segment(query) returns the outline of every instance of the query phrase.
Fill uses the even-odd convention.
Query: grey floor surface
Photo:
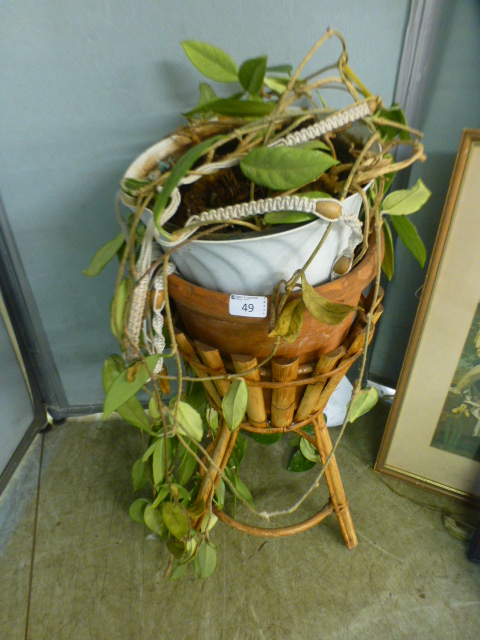
[[[129,469],[142,450],[137,432],[117,421],[72,420],[37,438],[0,500],[0,640],[68,640],[192,640],[421,638],[477,640],[480,636],[480,566],[466,561],[467,543],[452,536],[443,525],[442,512],[474,526],[479,516],[458,503],[376,475],[372,470],[388,407],[380,403],[372,413],[348,427],[337,456],[360,544],[351,552],[345,547],[334,516],[309,531],[291,538],[264,541],[244,535],[219,523],[212,534],[218,548],[218,569],[209,580],[166,581],[163,576],[167,558],[164,548],[126,514],[132,498]],[[290,506],[312,480],[312,474],[291,474],[285,469],[291,450],[288,440],[266,448],[250,440],[243,473],[260,509]],[[327,493],[322,487],[296,516],[301,519],[323,504]]]

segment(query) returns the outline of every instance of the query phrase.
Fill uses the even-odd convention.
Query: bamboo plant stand
[[[332,454],[333,446],[323,415],[324,409],[340,381],[354,363],[363,353],[366,346],[367,329],[366,314],[360,311],[342,345],[329,353],[321,355],[317,361],[299,365],[299,357],[274,357],[266,367],[257,368],[257,357],[231,354],[222,356],[217,348],[191,339],[183,332],[177,330],[176,339],[181,355],[199,377],[218,376],[233,372],[243,374],[248,386],[249,394],[246,420],[239,429],[260,434],[295,433],[308,440],[318,451],[325,468],[324,473],[329,493],[329,500],[319,512],[303,522],[279,528],[264,528],[252,526],[238,521],[212,505],[214,495],[234,447],[238,431],[231,433],[225,421],[221,420],[216,436],[209,450],[210,461],[204,460],[207,470],[203,476],[197,500],[204,500],[208,511],[210,507],[221,521],[247,534],[260,537],[273,538],[294,535],[315,526],[331,514],[336,514],[346,546],[350,548],[357,546],[358,542],[335,455]],[[213,408],[219,409],[230,384],[229,379],[216,379],[203,382],[207,396]],[[373,336],[375,325],[383,310],[380,302],[383,291],[377,301],[369,336],[369,342]],[[313,425],[313,437],[303,429],[308,423]],[[368,309],[370,305],[368,300],[363,299],[363,308]],[[201,525],[201,517],[195,525],[198,529]]]

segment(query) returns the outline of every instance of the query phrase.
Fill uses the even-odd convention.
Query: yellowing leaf
[[[300,333],[303,321],[303,313],[305,306],[300,298],[291,301],[284,307],[278,319],[274,329],[269,335],[272,336],[282,336],[287,342],[292,343],[297,339]]]
[[[338,325],[352,313],[360,308],[342,303],[332,302],[319,295],[311,285],[307,281],[304,274],[302,276],[302,298],[309,312],[320,322],[329,325]]]

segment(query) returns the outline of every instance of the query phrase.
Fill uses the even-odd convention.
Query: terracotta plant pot
[[[229,295],[205,289],[190,283],[173,274],[169,279],[169,295],[174,300],[176,307],[188,333],[191,337],[219,350],[222,356],[233,354],[247,355],[259,358],[266,357],[271,353],[275,340],[269,337],[269,317],[263,318],[255,318],[232,316],[229,312]],[[342,344],[356,315],[351,313],[340,325],[332,326],[320,323],[305,309],[302,329],[299,337],[292,345],[282,341],[277,352],[277,356],[298,357],[300,363],[308,362]],[[316,287],[318,293],[329,300],[358,306],[362,292],[374,280],[377,270],[377,249],[375,240],[372,236],[365,258],[346,275],[335,280]],[[300,296],[300,292],[292,294],[292,299]],[[269,306],[271,297],[267,297]]]

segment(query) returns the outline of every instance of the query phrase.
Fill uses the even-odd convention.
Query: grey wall
[[[196,102],[199,77],[185,57],[179,43],[183,39],[201,39],[223,48],[239,61],[268,52],[271,63],[298,62],[329,25],[342,31],[347,40],[352,65],[371,90],[392,101],[409,5],[408,0],[302,0],[241,0],[168,1],[94,0],[23,0],[19,2],[0,2],[0,83],[2,90],[0,113],[0,189],[70,406],[103,402],[100,373],[102,362],[116,347],[109,333],[108,309],[115,276],[113,267],[93,281],[81,275],[95,250],[117,233],[112,204],[121,174],[139,152],[175,128],[180,122],[177,114]]]
[[[430,258],[463,128],[480,128],[480,3],[476,0],[457,0],[447,3],[442,22],[438,51],[432,70],[425,78],[427,85],[424,113],[418,125],[424,132],[424,140],[428,161],[413,168],[410,180],[412,184],[420,177],[432,191],[432,197],[423,210],[412,218],[427,246],[428,254]],[[401,243],[397,243],[395,276],[387,291],[385,310],[375,344],[370,369],[371,375],[380,377],[393,386],[398,379],[420,295],[427,269],[422,270]],[[471,231],[480,236],[480,225]],[[447,313],[455,310],[446,309]]]

